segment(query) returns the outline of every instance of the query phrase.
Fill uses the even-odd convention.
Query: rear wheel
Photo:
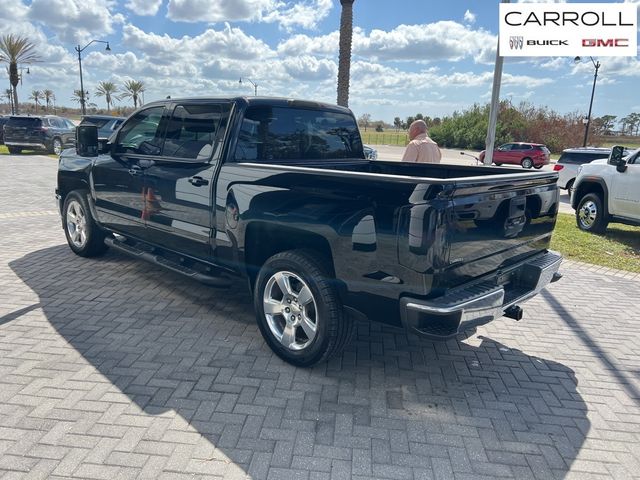
[[[528,169],[532,168],[533,166],[533,162],[531,158],[527,157],[521,161],[521,163],[522,167]]]
[[[494,162],[495,165],[498,166],[502,166],[502,163],[498,162]]]
[[[352,336],[354,324],[352,319],[344,313],[337,291],[325,269],[312,252],[297,250],[277,254],[268,259],[260,271],[256,283],[254,299],[258,325],[265,340],[272,350],[281,358],[291,364],[304,367],[310,366],[326,360],[343,349]]]
[[[60,155],[60,152],[61,154],[63,148],[62,143],[60,138],[54,138],[52,142],[51,148],[49,152],[56,155]]]
[[[66,196],[63,209],[63,223],[66,237],[69,245],[73,252],[80,256],[87,257],[93,257],[102,254],[108,248],[104,241],[106,236],[96,223],[92,216],[86,197],[86,192],[82,191],[73,191]]]
[[[543,166],[543,164],[538,164],[540,165],[533,165],[533,168],[537,169],[541,169]]]
[[[8,150],[10,154],[19,154],[22,152],[22,148],[20,147],[12,146],[8,146]]]
[[[601,197],[597,194],[591,193],[584,196],[580,201],[576,210],[576,219],[577,225],[581,230],[596,233],[604,233],[608,225],[608,222]]]
[[[573,180],[569,182],[566,187],[569,197],[573,196],[572,195],[573,190],[574,180]]]

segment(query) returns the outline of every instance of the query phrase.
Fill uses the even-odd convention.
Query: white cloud
[[[471,24],[475,23],[476,19],[477,16],[468,9],[467,9],[464,14],[464,16],[463,18],[466,23]]]
[[[99,38],[114,32],[114,24],[121,23],[125,17],[119,14],[112,14],[110,10],[110,3],[106,0],[94,0],[90,2],[79,0],[33,0],[29,8],[28,16],[31,20],[41,23],[53,31],[61,41],[70,43],[85,42],[93,38]]]
[[[302,2],[297,2],[278,0],[169,0],[167,17],[174,21],[193,22],[214,22],[237,21],[277,23],[286,29],[297,27],[311,29],[315,28],[320,21],[326,18],[333,6],[333,0],[306,0]]]
[[[481,29],[475,30],[454,21],[440,21],[435,23],[419,25],[401,25],[389,31],[373,30],[368,37],[354,36],[354,53],[373,59],[390,60],[429,61],[445,60],[450,61],[458,61],[464,58],[483,58],[491,56],[491,52],[495,52],[497,37],[489,32]]]
[[[551,70],[554,71],[562,69],[569,70],[573,62],[569,59],[565,57],[556,57],[548,59],[542,60],[539,64],[540,68],[547,70]]]
[[[156,15],[162,3],[162,0],[129,0],[124,6],[135,14],[141,16],[152,16]]]
[[[303,81],[330,80],[334,79],[337,74],[337,63],[326,59],[319,59],[306,55],[295,57],[288,57],[283,60],[283,64],[286,72],[294,79]]]

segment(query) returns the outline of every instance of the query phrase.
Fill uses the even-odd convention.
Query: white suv
[[[600,233],[605,231],[609,222],[615,222],[633,225],[640,225],[640,149],[623,158],[624,147],[614,147],[608,160],[597,160],[580,167],[575,181],[570,205],[576,210],[576,219],[578,227],[585,231]]]

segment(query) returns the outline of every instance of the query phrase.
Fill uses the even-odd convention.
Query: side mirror
[[[97,156],[99,152],[98,132],[98,128],[94,125],[81,125],[76,128],[76,151],[79,156],[90,157]]]
[[[626,163],[623,158],[624,154],[624,147],[620,146],[613,146],[608,160],[608,164],[616,166],[617,171],[622,172],[626,171]]]

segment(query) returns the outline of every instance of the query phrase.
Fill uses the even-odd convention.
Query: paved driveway
[[[398,330],[367,323],[359,324],[356,339],[341,357],[313,369],[296,369],[277,359],[264,344],[254,323],[250,298],[240,284],[233,290],[215,290],[113,252],[94,260],[76,258],[66,246],[52,199],[56,164],[52,158],[32,156],[0,156],[0,474],[4,478],[203,478],[306,479],[637,478],[640,473],[640,281],[567,263],[564,279],[526,305],[524,321],[502,319],[444,344],[423,340]]]

